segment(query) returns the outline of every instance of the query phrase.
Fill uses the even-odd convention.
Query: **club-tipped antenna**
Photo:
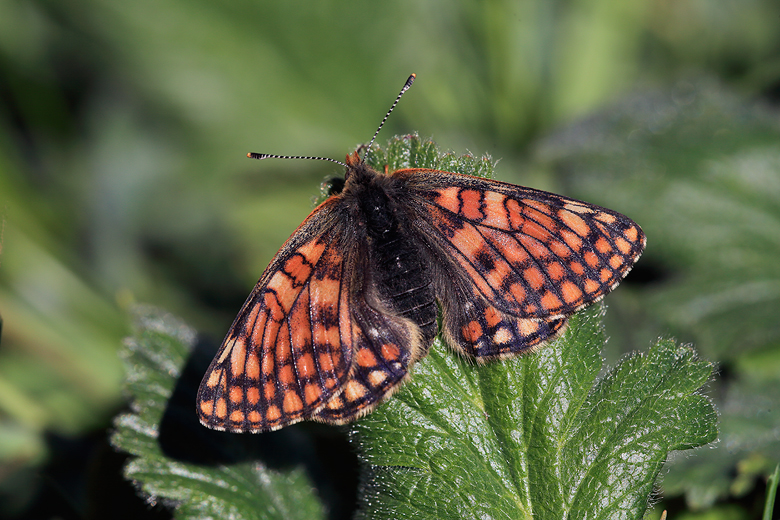
[[[383,119],[380,124],[368,145],[366,147],[366,151],[363,157],[363,161],[364,163],[369,154],[372,145],[381,129],[398,103],[403,94],[410,88],[416,78],[416,74],[411,74],[405,83],[397,97]]]
[[[269,158],[290,159],[303,159],[320,160],[332,162],[340,165],[347,168],[346,164],[340,161],[331,158],[314,156],[298,156],[282,155],[259,153],[251,152],[247,154],[248,159],[249,158],[260,160]]]

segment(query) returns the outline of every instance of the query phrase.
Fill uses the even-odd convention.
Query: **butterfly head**
[[[361,159],[359,155],[360,149],[347,156],[343,165],[345,168],[345,173],[343,177],[335,176],[328,177],[323,183],[321,187],[321,193],[326,197],[342,194],[349,184],[350,188],[346,191],[354,192],[356,186],[361,184],[365,185],[369,183],[369,179],[379,175]]]
[[[378,174],[369,166],[365,162],[364,158],[360,158],[358,151],[356,151],[351,154],[346,156],[346,170],[344,180],[345,185],[367,184],[371,178],[375,178]]]

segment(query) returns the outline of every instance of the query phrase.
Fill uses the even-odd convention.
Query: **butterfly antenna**
[[[363,157],[363,161],[364,163],[370,153],[370,149],[373,143],[381,129],[398,103],[403,94],[410,88],[416,78],[416,74],[411,74],[405,83],[397,97],[380,124],[370,142],[366,147],[366,151]]]
[[[325,157],[311,156],[292,156],[284,155],[268,154],[251,152],[247,154],[248,158],[256,159],[260,160],[269,158],[290,159],[303,159],[320,160],[332,162],[340,165],[347,168],[347,165],[337,160]]]
[[[370,142],[366,147],[366,151],[362,159],[364,163],[368,155],[371,147],[381,129],[398,103],[403,94],[410,88],[416,78],[416,74],[411,74],[407,80],[377,129]],[[332,162],[348,168],[346,164],[334,159],[325,157],[311,156],[295,156],[271,154],[249,152],[246,157],[259,160],[270,158],[289,159],[303,159],[320,160]]]

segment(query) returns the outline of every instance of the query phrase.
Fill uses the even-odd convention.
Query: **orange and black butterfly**
[[[270,263],[239,313],[200,385],[196,407],[203,425],[234,432],[274,430],[306,419],[339,425],[370,412],[408,377],[411,366],[426,355],[439,329],[438,315],[441,309],[441,333],[453,349],[479,362],[529,352],[562,331],[569,315],[611,292],[630,270],[644,249],[645,237],[638,224],[617,212],[551,193],[467,175],[428,169],[410,168],[382,174],[372,170],[356,152],[346,158],[344,186],[317,207],[297,229]],[[401,93],[411,86],[412,74]],[[249,154],[259,159],[270,155]]]

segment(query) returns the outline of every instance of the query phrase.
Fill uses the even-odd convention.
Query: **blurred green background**
[[[598,0],[310,2],[106,1],[0,0],[0,317],[0,516],[15,518],[99,518],[99,500],[133,500],[131,490],[104,492],[93,481],[119,478],[121,457],[112,455],[105,438],[112,416],[124,406],[118,347],[129,330],[128,310],[136,303],[151,303],[181,317],[207,336],[221,338],[268,261],[308,212],[323,178],[340,170],[330,163],[246,160],[247,151],[341,157],[368,140],[409,73],[419,77],[381,133],[380,144],[396,133],[417,132],[458,153],[488,153],[498,160],[498,178],[587,200],[628,214],[648,232],[648,251],[620,290],[608,298],[609,362],[664,335],[688,341],[721,368],[707,391],[722,413],[720,442],[672,462],[664,473],[664,503],[680,518],[754,518],[765,494],[763,477],[780,459],[780,118],[780,5],[774,0]],[[140,501],[136,511],[165,519],[168,514],[160,505],[148,510]]]

